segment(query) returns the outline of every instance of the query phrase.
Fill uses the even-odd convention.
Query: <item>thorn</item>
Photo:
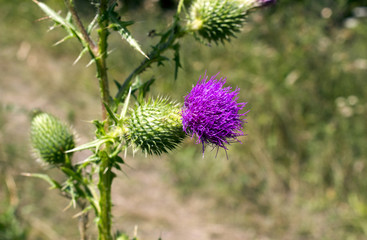
[[[33,175],[30,173],[21,173],[20,175],[29,177]]]
[[[39,22],[45,20],[51,19],[51,17],[47,16],[40,18],[35,21]]]

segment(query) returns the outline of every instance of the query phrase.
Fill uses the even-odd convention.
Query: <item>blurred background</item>
[[[207,149],[203,159],[200,145],[190,138],[178,149],[161,157],[146,157],[128,153],[124,174],[120,173],[113,186],[114,208],[114,229],[132,234],[137,224],[140,239],[201,239],[232,239],[236,240],[257,239],[367,239],[367,7],[367,0],[327,0],[311,1],[278,0],[278,5],[252,13],[241,33],[228,44],[216,46],[202,45],[189,36],[182,39],[181,59],[183,67],[174,81],[174,63],[170,62],[159,68],[155,66],[140,76],[146,81],[154,74],[156,81],[150,96],[167,95],[177,101],[183,102],[184,96],[203,73],[226,75],[228,85],[241,87],[240,100],[247,102],[248,117],[242,144],[233,144],[226,152]],[[63,176],[55,170],[42,167],[32,155],[29,140],[30,112],[36,108],[49,112],[71,124],[78,133],[78,144],[86,143],[93,136],[94,128],[88,121],[100,117],[99,95],[94,66],[86,67],[90,59],[84,56],[78,64],[72,65],[81,50],[74,39],[55,47],[51,45],[64,37],[63,29],[48,31],[52,24],[48,20],[38,21],[44,15],[31,0],[0,0],[0,239],[78,239],[77,219],[71,217],[78,211],[71,209],[65,210],[69,202],[41,180],[21,176],[26,172],[48,173],[61,180]],[[147,35],[152,30],[161,31],[171,22],[177,1],[123,0],[120,5],[124,18],[136,21],[129,29],[147,53],[157,39]],[[144,59],[117,36],[112,35],[110,47],[113,51],[109,58],[110,79],[122,81]],[[87,0],[78,0],[77,5],[86,21],[94,16]],[[64,12],[62,1],[49,1],[48,4]],[[91,216],[91,235],[94,230],[93,216]],[[76,158],[83,159],[85,153],[81,153]],[[116,90],[111,82],[112,93]]]

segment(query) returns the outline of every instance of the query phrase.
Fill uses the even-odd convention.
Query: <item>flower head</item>
[[[145,102],[131,110],[131,116],[128,123],[129,134],[129,140],[133,145],[133,147],[139,148],[144,152],[150,155],[154,154],[159,155],[175,148],[184,139],[185,134],[182,130],[182,124],[180,114],[180,107],[179,105],[164,98],[158,98],[158,99]]]
[[[185,98],[184,104],[181,112],[182,116],[183,130],[189,135],[198,137],[197,143],[202,143],[204,153],[205,145],[209,144],[226,149],[228,148],[224,145],[234,141],[239,141],[236,137],[244,135],[242,131],[244,120],[241,116],[245,116],[247,112],[241,114],[238,112],[245,107],[246,103],[243,102],[237,103],[239,90],[237,87],[233,92],[231,87],[223,87],[226,82],[226,78],[217,79],[218,73],[209,79],[206,75],[199,80],[197,84]]]
[[[189,10],[189,18],[186,26],[188,31],[192,32],[197,39],[201,41],[215,42],[217,45],[219,41],[224,44],[225,41],[230,41],[231,37],[235,37],[235,33],[240,31],[251,9],[262,7],[273,4],[277,0],[194,0]]]
[[[62,122],[57,118],[47,113],[42,112],[37,114],[32,118],[31,127],[31,140],[32,146],[36,154],[44,163],[53,164],[64,164],[66,160],[67,155],[72,155],[64,152],[75,147],[74,136],[73,132],[69,126]]]
[[[237,1],[219,0],[195,0],[189,9],[190,16],[187,27],[189,30],[197,34],[209,42],[213,41],[216,43],[220,42],[229,41],[231,37],[233,37],[236,32],[239,32],[246,18],[246,12],[242,9]]]

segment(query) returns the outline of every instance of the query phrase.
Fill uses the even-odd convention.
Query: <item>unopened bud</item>
[[[66,156],[65,151],[69,150],[75,147],[74,136],[71,131],[70,127],[63,123],[58,119],[51,115],[46,113],[37,113],[33,118],[31,124],[31,140],[32,146],[38,157],[43,161],[50,164],[64,164],[66,160]]]
[[[246,16],[246,12],[240,7],[240,3],[238,1],[222,0],[198,0],[193,2],[189,11],[190,17],[189,21],[187,26],[190,31],[197,32],[201,37],[210,42],[213,41],[216,43],[219,41],[224,42],[224,40],[230,41],[230,37],[234,36],[234,32],[239,32],[245,20]]]

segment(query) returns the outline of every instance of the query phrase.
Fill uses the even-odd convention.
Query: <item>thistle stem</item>
[[[111,170],[110,161],[107,153],[103,151],[101,154],[101,163],[99,173],[99,180],[98,187],[100,194],[100,199],[99,203],[100,211],[98,222],[99,240],[112,240],[111,231],[111,187],[113,178],[113,174]]]
[[[106,150],[100,152],[101,163],[100,163],[98,187],[100,195],[99,204],[100,212],[99,210],[98,222],[99,240],[112,240],[111,229],[111,188],[113,176],[111,168],[111,160],[108,156],[110,146],[106,143]],[[104,103],[109,104],[110,102],[110,96],[108,82],[107,66],[106,62],[108,45],[107,40],[109,34],[108,27],[109,21],[107,16],[108,12],[108,0],[100,0],[98,12],[98,23],[99,27],[98,34],[99,38],[98,45],[98,54],[95,59],[97,70],[97,78],[99,79],[99,83],[102,109],[102,119],[107,120],[107,112]],[[109,126],[108,120],[106,121],[105,128],[107,130]]]
[[[79,29],[82,35],[83,39],[89,46],[89,47],[94,55],[98,52],[98,48],[97,47],[86,30],[80,19],[80,18],[76,11],[75,6],[74,0],[64,0],[65,4],[70,12],[72,16],[74,21]]]
[[[99,27],[98,34],[99,38],[98,47],[98,54],[94,60],[96,64],[97,70],[97,78],[99,79],[99,83],[101,99],[102,103],[101,102],[102,108],[102,118],[103,120],[107,119],[107,112],[103,103],[110,104],[110,97],[108,81],[108,76],[107,71],[108,69],[106,64],[107,52],[108,45],[107,40],[109,34],[108,27],[109,22],[107,16],[107,12],[108,4],[107,0],[101,0],[100,2],[98,16],[98,21]]]

